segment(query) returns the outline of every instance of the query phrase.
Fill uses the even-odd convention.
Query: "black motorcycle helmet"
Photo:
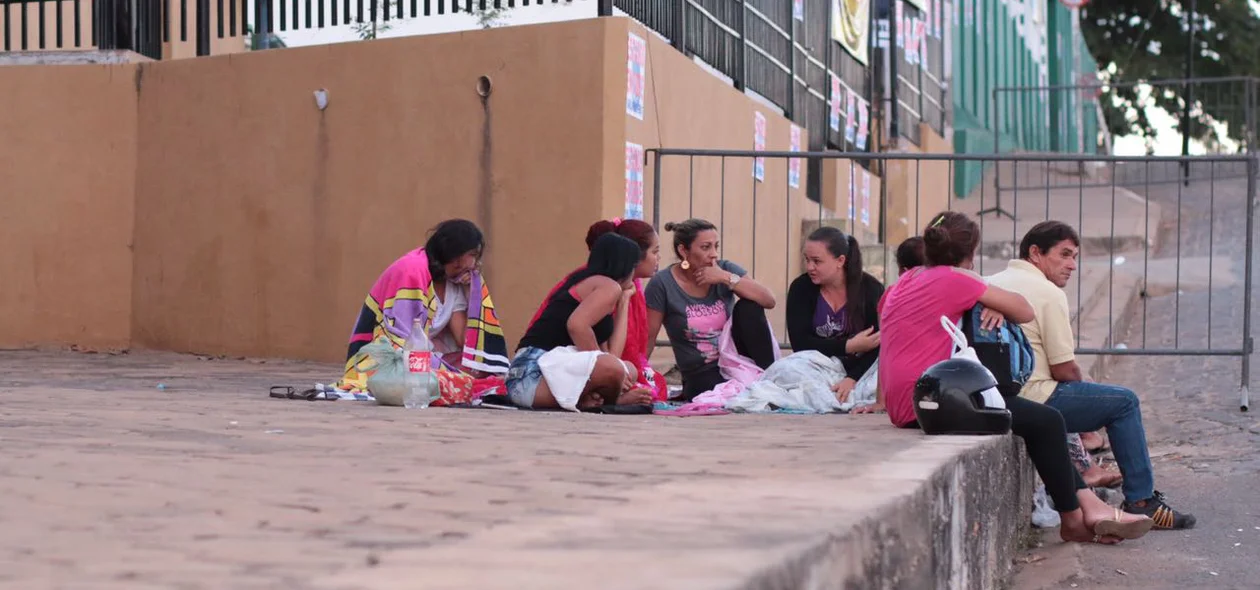
[[[955,358],[933,364],[916,382],[913,399],[915,415],[920,426],[926,434],[950,434],[973,435],[1007,434],[1011,428],[1011,416],[996,388],[997,384],[993,375],[983,366],[970,360]]]

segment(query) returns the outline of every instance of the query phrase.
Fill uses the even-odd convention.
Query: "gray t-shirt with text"
[[[670,267],[658,272],[651,280],[645,290],[645,298],[648,309],[664,313],[663,323],[684,380],[718,363],[718,338],[730,316],[736,295],[727,284],[712,285],[704,297],[696,298],[685,292],[675,279]],[[721,269],[741,277],[746,276],[746,271],[736,264],[722,259],[717,264]]]

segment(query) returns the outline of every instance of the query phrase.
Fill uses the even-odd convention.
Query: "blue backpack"
[[[998,383],[998,390],[1006,397],[1017,396],[1030,377],[1035,364],[1035,358],[1032,346],[1018,325],[1007,320],[1002,327],[987,331],[981,327],[982,305],[978,304],[963,315],[961,326],[962,331],[981,363],[992,372]]]

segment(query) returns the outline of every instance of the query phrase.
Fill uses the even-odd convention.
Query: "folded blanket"
[[[874,402],[874,388],[856,388],[845,403],[838,402],[832,388],[846,376],[843,364],[836,358],[828,357],[817,351],[801,351],[788,356],[774,363],[763,375],[740,394],[724,404],[727,409],[739,412],[769,412],[778,409],[810,413],[825,413],[847,411],[856,406]]]

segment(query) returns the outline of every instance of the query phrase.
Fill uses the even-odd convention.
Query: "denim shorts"
[[[533,347],[527,347],[518,350],[509,367],[505,383],[505,387],[511,401],[519,407],[532,408],[534,401],[536,390],[543,378],[542,372],[538,361],[546,351],[542,349]]]

